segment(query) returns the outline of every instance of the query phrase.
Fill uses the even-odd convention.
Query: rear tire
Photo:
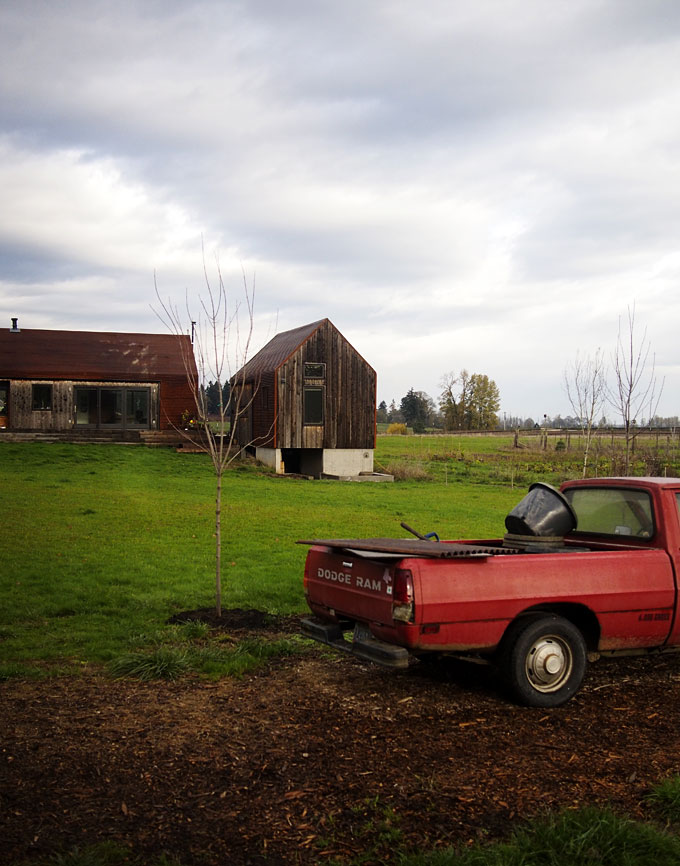
[[[579,629],[566,619],[553,615],[539,615],[534,617],[520,619],[512,626],[502,646],[500,661],[500,667],[506,682],[515,699],[526,706],[548,708],[560,706],[570,699],[580,687],[586,670],[587,652],[585,641]]]

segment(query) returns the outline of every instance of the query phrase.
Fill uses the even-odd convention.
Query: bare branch
[[[605,389],[606,385],[604,357],[599,347],[593,356],[581,357],[578,353],[573,363],[567,366],[564,372],[564,381],[566,393],[572,409],[580,424],[585,440],[583,470],[583,477],[586,478],[589,452],[595,420],[605,401]]]
[[[205,260],[205,251],[202,243],[205,292],[196,299],[200,312],[196,320],[193,315],[188,290],[185,295],[185,317],[193,328],[194,343],[190,352],[186,347],[188,341],[182,341],[182,358],[187,380],[194,404],[194,427],[187,430],[172,426],[194,446],[210,456],[216,478],[215,518],[216,560],[215,586],[217,615],[221,616],[222,592],[221,569],[221,507],[223,474],[240,452],[241,446],[237,444],[238,421],[251,406],[257,389],[253,388],[244,399],[244,389],[232,381],[228,398],[224,396],[225,388],[232,380],[230,355],[237,370],[243,371],[248,358],[254,327],[254,282],[249,288],[246,274],[242,268],[245,310],[239,300],[230,305],[230,297],[224,281],[218,257],[215,257],[216,279],[211,279]],[[184,335],[185,320],[175,303],[161,298],[155,273],[154,284],[158,307],[153,310],[166,328],[176,335]],[[209,382],[215,385],[219,396],[217,417],[209,416],[206,389]],[[241,322],[243,312],[247,321]]]
[[[650,419],[655,414],[663,389],[664,381],[658,388],[655,370],[655,356],[652,352],[650,364],[651,343],[647,338],[647,328],[643,330],[642,338],[638,341],[635,331],[636,310],[634,305],[627,308],[627,323],[623,327],[620,316],[616,348],[612,358],[614,377],[613,386],[607,388],[607,400],[621,417],[625,431],[625,471],[629,472],[630,458],[639,429],[638,418],[642,421],[641,413],[647,407]]]

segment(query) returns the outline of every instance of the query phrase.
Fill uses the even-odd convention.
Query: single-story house
[[[193,414],[194,404],[187,373],[196,378],[196,369],[191,340],[188,336],[29,329],[20,328],[17,319],[12,319],[12,328],[0,330],[0,427],[12,431],[27,432],[104,430],[125,435],[128,431],[163,430],[182,426],[183,414]]]

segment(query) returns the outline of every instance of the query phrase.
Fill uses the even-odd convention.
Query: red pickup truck
[[[312,545],[306,559],[304,585],[307,602],[314,616],[302,621],[303,635],[393,669],[407,667],[413,657],[445,653],[497,664],[515,699],[528,706],[553,707],[564,703],[579,689],[588,663],[601,656],[679,650],[678,583],[680,571],[680,478],[603,478],[567,482],[558,490],[540,482],[531,486],[527,495],[505,519],[507,533],[501,539],[446,541],[421,536],[411,539],[330,539],[299,542]]]

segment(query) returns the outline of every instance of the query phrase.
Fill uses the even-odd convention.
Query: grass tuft
[[[161,646],[147,652],[141,651],[124,655],[113,661],[109,667],[112,674],[116,677],[132,676],[144,681],[163,679],[175,680],[185,673],[190,669],[190,663],[186,651],[175,647]]]
[[[680,823],[680,776],[673,776],[665,779],[658,783],[652,791],[648,794],[647,799],[657,813],[666,821],[676,824]]]
[[[481,843],[463,851],[450,850],[405,856],[399,866],[568,866],[650,866],[677,866],[680,862],[680,838],[646,824],[619,817],[607,810],[589,808],[577,811],[570,811],[533,822],[513,834],[509,841],[490,845]]]
[[[145,681],[159,679],[174,680],[187,673],[195,673],[214,679],[226,676],[239,677],[274,657],[290,655],[301,651],[305,645],[302,640],[292,639],[269,640],[262,638],[248,638],[233,646],[212,642],[193,646],[161,644],[149,649],[124,654],[110,663],[109,670],[116,677],[134,677]],[[175,628],[182,638],[183,627]]]
[[[180,860],[163,853],[151,859],[132,856],[127,848],[112,841],[105,841],[84,848],[76,847],[64,853],[56,853],[33,862],[35,866],[181,866]]]
[[[120,866],[129,861],[129,850],[111,841],[107,841],[85,848],[76,847],[65,853],[58,853],[51,856],[46,860],[39,861],[39,866],[78,866]]]
[[[212,678],[218,678],[222,676],[240,677],[274,657],[287,656],[301,651],[303,643],[293,639],[270,640],[257,638],[246,638],[233,647],[226,648],[213,645],[197,648],[192,651],[192,661],[193,669],[200,674]]]
[[[36,679],[42,679],[51,675],[51,671],[35,667],[21,663],[8,663],[4,664],[0,664],[0,682],[21,678],[38,680]]]
[[[188,620],[177,627],[182,640],[189,641],[205,639],[210,635],[210,628],[209,624],[198,620]]]

